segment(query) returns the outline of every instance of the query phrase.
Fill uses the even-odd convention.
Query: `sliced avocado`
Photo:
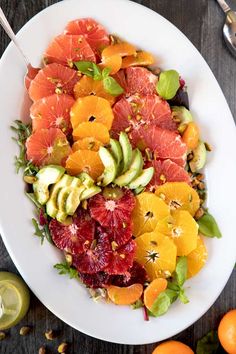
[[[141,193],[145,188],[146,187],[141,187],[141,186],[137,188],[134,190],[135,195],[137,195]]]
[[[64,223],[68,216],[69,215],[65,214],[67,213],[59,210],[56,215],[56,218],[59,222]]]
[[[123,156],[122,151],[121,145],[120,145],[119,141],[118,141],[114,139],[110,139],[110,151],[112,155],[115,159],[117,167],[117,174],[120,169],[121,171],[121,164]]]
[[[135,149],[132,155],[133,155],[131,163],[129,168],[126,172],[115,179],[114,183],[120,186],[126,186],[137,177],[140,173],[142,169],[143,165],[143,160],[141,152],[140,153],[139,149]]]
[[[121,146],[123,158],[123,169],[122,171],[123,173],[127,171],[128,170],[131,163],[132,157],[132,147],[131,145],[127,134],[123,132],[121,132],[119,138],[119,142]]]
[[[183,132],[187,126],[188,123],[193,121],[193,118],[191,113],[188,109],[183,106],[174,106],[172,107],[172,111],[174,114],[174,118],[177,118],[180,122],[178,129],[180,133],[184,133]]]
[[[65,172],[65,170],[63,167],[55,165],[50,165],[43,167],[36,175],[37,180],[33,183],[33,188],[35,196],[38,202],[42,205],[46,204],[49,198],[49,185],[54,184],[58,182]]]
[[[87,188],[89,188],[94,185],[94,181],[90,175],[85,172],[81,172],[77,177],[81,180],[82,184]]]
[[[80,197],[85,188],[82,184],[81,186],[77,187],[73,187],[72,191],[69,194],[66,200],[65,207],[67,215],[69,215],[73,216],[80,203]]]
[[[134,190],[145,187],[151,180],[154,174],[154,168],[152,167],[150,167],[146,169],[143,169],[140,175],[130,183],[128,187],[131,189],[136,189]]]
[[[102,146],[99,149],[99,155],[101,159],[104,166],[105,166],[103,174],[98,178],[98,180],[102,186],[106,186],[111,183],[115,179],[117,170],[117,166],[114,158],[107,148],[106,148]]]
[[[197,147],[193,150],[193,158],[189,163],[190,168],[193,173],[198,171],[203,168],[206,162],[207,152],[205,145],[202,141],[199,141],[199,143]]]
[[[97,186],[93,185],[95,186],[89,187],[91,188],[86,189],[81,193],[80,197],[80,201],[87,199],[88,199],[101,192],[101,188]]]
[[[46,204],[46,211],[49,216],[53,218],[55,218],[57,214],[58,210],[57,201],[57,197],[59,192],[61,188],[68,186],[72,183],[74,177],[73,177],[66,174],[62,176],[62,177],[52,188],[50,195],[50,197]]]

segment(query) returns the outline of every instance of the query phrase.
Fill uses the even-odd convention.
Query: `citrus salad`
[[[206,189],[202,172],[210,146],[201,140],[199,129],[189,109],[189,102],[185,82],[175,70],[162,71],[156,66],[154,56],[108,33],[104,27],[93,19],[85,18],[69,22],[63,32],[51,41],[43,54],[44,66],[27,79],[28,94],[32,101],[30,111],[31,123],[25,124],[18,120],[13,128],[17,135],[17,141],[20,147],[20,155],[16,159],[17,170],[22,168],[27,186],[27,195],[36,205],[37,217],[32,219],[36,235],[51,242],[61,251],[63,261],[53,266],[62,274],[67,274],[72,278],[76,278],[86,286],[94,299],[101,298],[119,305],[130,305],[134,308],[143,307],[145,318],[163,315],[177,298],[185,304],[189,301],[184,289],[186,279],[195,276],[205,264],[208,255],[203,237],[222,237],[214,217],[205,209]]]

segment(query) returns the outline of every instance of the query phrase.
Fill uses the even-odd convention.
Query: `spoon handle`
[[[0,8],[0,24],[3,28],[9,37],[14,43],[23,57],[25,61],[27,66],[29,65],[29,61],[23,51],[19,44],[14,32],[13,31],[3,11],[1,7]]]
[[[229,6],[226,2],[225,0],[217,0],[218,3],[224,12],[226,13],[231,10]]]

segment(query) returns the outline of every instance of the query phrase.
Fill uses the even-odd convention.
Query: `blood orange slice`
[[[147,95],[145,96],[136,94],[129,97],[120,99],[113,107],[114,118],[112,128],[113,134],[114,132],[116,136],[120,131],[125,131],[129,132],[130,138],[136,146],[142,134],[142,128],[147,125],[152,124],[161,128],[172,130],[176,130],[177,127],[175,122],[173,121],[170,108],[168,103],[156,95]]]
[[[55,63],[47,65],[42,69],[41,69],[31,82],[29,89],[29,93],[31,100],[35,101],[48,96],[55,94],[55,93],[60,94],[64,93],[73,96],[73,90],[74,86],[79,79],[76,71],[59,64]]]
[[[83,273],[79,273],[80,280],[81,280],[83,284],[84,284],[88,287],[93,289],[102,288],[103,288],[110,284],[111,276],[102,271],[97,273],[91,274]]]
[[[119,275],[125,274],[132,265],[133,263],[136,245],[134,241],[132,240],[126,244],[118,248],[117,246],[112,245],[112,250],[113,250],[110,262],[109,263],[105,270],[108,274],[121,274]]]
[[[155,76],[152,72],[145,68],[139,67],[130,67],[126,69],[126,73],[127,89],[126,94],[130,94],[131,95],[137,93],[144,94],[144,95],[157,93],[155,88],[157,80],[157,76]]]
[[[132,211],[135,205],[135,199],[131,191],[127,189],[113,188],[106,187],[103,191],[103,193],[98,194],[89,200],[89,208],[91,216],[101,224],[102,226],[112,228],[120,228],[125,227],[130,222],[131,216]]]
[[[154,175],[152,179],[148,185],[147,188],[149,191],[154,192],[157,187],[158,186],[163,184],[167,182],[185,182],[189,184],[191,184],[191,180],[189,175],[186,170],[174,162],[169,159],[163,161],[159,160],[152,161],[147,163],[147,167],[153,166],[154,168]]]
[[[99,53],[102,49],[110,44],[109,36],[108,35],[104,27],[93,19],[89,18],[84,18],[75,20],[69,22],[66,27],[64,33],[66,34],[79,35],[83,35],[92,48],[96,53]]]
[[[142,129],[142,135],[144,147],[145,146],[155,153],[154,154],[157,159],[169,159],[181,166],[184,166],[186,162],[187,146],[183,142],[180,135],[172,131],[153,126],[147,126]]]
[[[118,229],[115,228],[111,229],[107,228],[106,230],[109,236],[111,241],[114,245],[115,246],[119,247],[127,243],[132,237],[132,224],[130,221],[128,224],[124,224],[122,228]]]
[[[50,222],[49,227],[52,238],[56,246],[60,249],[73,254],[80,254],[85,252],[89,247],[94,238],[95,230],[95,222],[85,210],[79,210],[78,214],[73,217],[73,222],[69,225],[65,225],[53,219]]]
[[[129,286],[136,283],[143,284],[147,281],[147,274],[143,266],[138,263],[135,261],[134,260],[132,267],[123,275],[116,275],[111,278],[111,284],[123,287]]]
[[[51,164],[60,165],[64,165],[66,159],[69,155],[71,153],[71,149],[69,144],[64,133],[60,129],[56,128],[50,128],[48,129],[42,129],[38,130],[31,135],[26,142],[26,153],[27,159],[33,162],[37,166],[41,166]]]
[[[74,104],[74,100],[71,96],[63,94],[59,95],[55,94],[54,95],[43,98],[37,101],[31,106],[30,111],[30,115],[32,119],[32,126],[34,131],[43,128],[58,128],[62,130],[66,134],[71,133],[72,129],[70,122],[70,110],[73,104]]]
[[[44,54],[44,58],[47,63],[53,63],[55,62],[63,65],[67,65],[73,69],[73,62],[84,60],[94,62],[96,62],[96,58],[94,53],[90,46],[84,37],[80,35],[60,35],[55,37],[46,50]]]

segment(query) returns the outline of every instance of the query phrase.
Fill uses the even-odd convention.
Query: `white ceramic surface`
[[[53,37],[61,32],[68,21],[80,17],[93,17],[102,23],[110,32],[118,34],[130,42],[155,54],[159,64],[166,69],[175,68],[187,82],[192,110],[199,125],[203,136],[213,147],[213,152],[208,155],[207,175],[209,194],[208,205],[210,210],[216,218],[223,233],[223,239],[207,239],[209,258],[206,266],[198,276],[187,282],[187,294],[191,302],[186,305],[176,302],[165,316],[145,322],[140,310],[133,311],[127,307],[118,307],[110,304],[94,303],[89,297],[86,289],[75,281],[58,275],[52,266],[61,260],[60,253],[52,246],[46,243],[41,247],[38,238],[33,236],[31,221],[33,207],[24,194],[24,187],[21,176],[15,173],[13,162],[14,155],[18,153],[17,145],[11,139],[12,133],[9,127],[14,119],[27,116],[27,112],[21,109],[24,96],[23,78],[25,71],[24,62],[13,45],[9,45],[0,62],[0,112],[1,118],[0,141],[0,159],[1,173],[0,194],[1,198],[0,209],[0,230],[7,249],[21,274],[32,290],[47,308],[64,321],[73,327],[89,335],[108,341],[126,344],[141,344],[159,341],[176,334],[192,324],[209,309],[221,292],[229,277],[235,262],[236,242],[234,222],[236,193],[235,189],[236,173],[235,155],[236,151],[236,131],[230,111],[221,90],[208,66],[197,50],[181,32],[168,21],[156,13],[140,5],[124,0],[69,0],[51,6],[34,17],[18,33],[19,40],[33,64],[39,65],[41,56],[48,43]]]

